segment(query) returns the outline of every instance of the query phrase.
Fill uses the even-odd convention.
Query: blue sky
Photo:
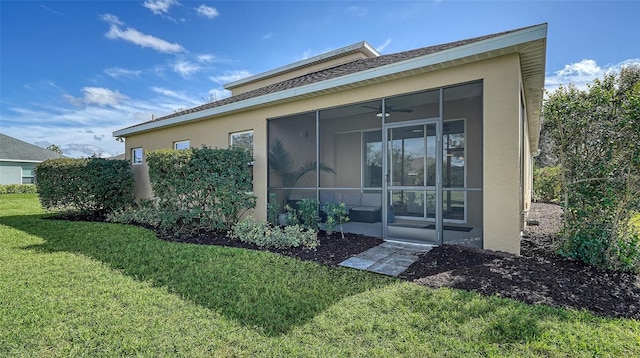
[[[115,155],[124,151],[124,145],[110,136],[113,131],[157,117],[228,96],[222,84],[364,40],[383,54],[391,53],[484,35],[546,22],[549,26],[546,69],[546,87],[552,90],[560,84],[573,83],[582,87],[594,78],[625,64],[640,63],[640,1],[331,1],[198,1],[166,0],[118,1],[0,1],[0,132],[44,147],[56,143],[68,156]]]

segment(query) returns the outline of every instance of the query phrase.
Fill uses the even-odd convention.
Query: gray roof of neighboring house
[[[110,160],[122,160],[126,159],[125,154],[126,153],[121,153],[121,154],[114,156],[105,158],[105,159]]]
[[[0,161],[14,161],[37,162],[41,162],[50,159],[63,158],[64,156],[52,151],[23,141],[0,133]]]
[[[369,71],[381,71],[389,65],[394,65],[426,56],[436,55],[472,44],[490,41],[516,33],[523,33],[529,30],[543,28],[546,37],[546,23],[502,32],[484,36],[401,52],[369,58],[356,60],[330,68],[324,69],[260,88],[233,96],[217,101],[205,104],[164,116],[114,132],[114,136],[125,135],[136,132],[149,130],[163,125],[173,125],[179,121],[194,119],[201,112],[206,113],[219,107],[223,108],[236,105],[240,102],[273,95],[280,92],[295,91],[299,88],[324,82],[334,81],[340,78]],[[525,88],[525,92],[534,91],[536,100],[532,107],[533,112],[538,110],[544,84],[544,74],[540,75],[538,69],[540,63],[544,66],[544,58],[539,59],[540,53],[535,52],[540,48],[532,45],[530,49],[524,51],[534,52],[528,56],[533,58],[534,66],[529,66],[531,61],[528,57],[522,64],[537,69],[533,72],[537,79],[531,82],[533,89]],[[493,55],[509,53],[498,49]],[[544,57],[544,44],[542,46],[542,57]],[[444,57],[441,61],[448,61]],[[432,67],[437,68],[437,63]],[[526,76],[525,81],[530,79]],[[479,56],[475,56],[476,61]]]

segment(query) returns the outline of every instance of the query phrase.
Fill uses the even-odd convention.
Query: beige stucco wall
[[[520,254],[520,158],[519,144],[520,94],[520,71],[518,55],[497,58],[490,78],[485,79],[484,136],[484,190],[484,248]]]
[[[259,198],[254,214],[257,219],[264,219],[266,214],[267,140],[267,118],[277,117],[360,102],[373,99],[478,80],[484,80],[484,135],[483,206],[484,248],[494,250],[499,250],[518,254],[520,250],[519,223],[520,182],[519,159],[519,110],[520,71],[518,54],[514,54],[387,82],[382,85],[371,85],[293,102],[248,111],[163,129],[126,138],[126,153],[130,159],[130,148],[140,147],[149,150],[171,147],[175,140],[189,139],[192,146],[207,145],[217,147],[228,147],[229,133],[253,129],[254,133],[254,194]],[[136,186],[136,195],[149,195],[148,183],[137,181]],[[138,174],[137,178],[143,179],[143,174]]]

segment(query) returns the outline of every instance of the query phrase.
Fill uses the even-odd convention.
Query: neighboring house
[[[105,159],[112,160],[125,160],[126,158],[126,157],[125,153],[120,154],[115,156],[105,158]]]
[[[52,151],[20,140],[0,133],[0,184],[35,184],[35,176],[34,169],[37,164],[49,159],[62,158],[65,156]]]
[[[253,149],[254,194],[259,197],[254,216],[264,220],[268,195],[275,192],[278,203],[294,204],[302,198],[317,198],[321,203],[344,202],[349,206],[351,219],[346,230],[390,239],[437,244],[459,243],[518,254],[520,249],[520,235],[531,198],[532,154],[537,153],[545,72],[547,24],[543,24],[475,38],[381,56],[365,41],[227,84],[233,96],[113,132],[114,136],[126,139],[126,157],[132,161],[136,182],[136,193],[139,198],[152,196],[143,150],[207,146],[216,147],[239,145]],[[320,163],[334,169],[316,171],[296,182],[283,182],[281,173],[271,169],[267,154],[279,145],[291,155],[294,170],[306,163]]]

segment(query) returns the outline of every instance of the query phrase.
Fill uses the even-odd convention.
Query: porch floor
[[[384,243],[363,252],[340,263],[340,266],[348,267],[396,277],[402,273],[412,264],[418,259],[418,254],[430,251],[434,247],[431,245],[419,244],[391,241],[385,241]]]

